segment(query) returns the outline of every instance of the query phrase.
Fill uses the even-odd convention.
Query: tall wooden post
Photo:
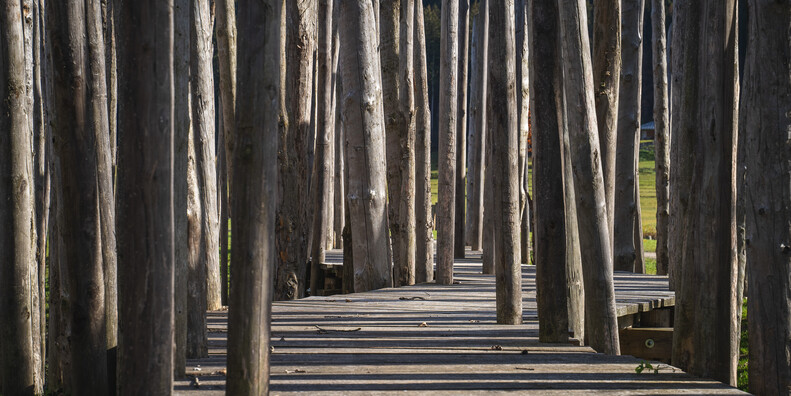
[[[359,292],[392,286],[392,273],[388,258],[386,207],[386,190],[384,150],[384,116],[379,75],[378,39],[373,3],[367,0],[341,1],[341,18],[342,22],[340,63],[342,71],[344,98],[343,108],[346,131],[349,177],[348,194],[354,268],[354,291]]]
[[[119,375],[118,395],[157,394],[170,394],[173,386],[174,298],[174,213],[173,196],[174,91],[173,86],[174,26],[173,1],[150,0],[139,2],[118,2],[119,96],[119,111],[118,179],[119,339],[118,368]]]
[[[458,62],[458,15],[459,9],[458,0],[443,0],[441,10],[440,81],[439,130],[439,167],[437,215],[437,284],[452,285],[453,280],[455,213],[456,151],[457,143],[456,139],[458,86],[457,74]]]
[[[668,249],[669,227],[670,171],[670,148],[671,142],[669,130],[670,126],[669,113],[668,80],[667,47],[665,17],[665,3],[661,0],[652,0],[653,71],[654,81],[654,107],[653,111],[655,127],[654,147],[655,151],[655,183],[657,194],[657,211],[656,215],[657,223],[657,231],[656,266],[658,275],[668,275]]]
[[[522,320],[522,306],[519,228],[519,182],[518,159],[519,136],[516,103],[516,84],[514,70],[516,66],[515,52],[514,5],[513,0],[505,0],[501,2],[493,2],[489,8],[491,41],[490,45],[488,98],[491,115],[489,129],[492,135],[492,167],[493,211],[496,257],[495,261],[496,281],[497,322],[503,324],[520,324]]]
[[[31,242],[31,226],[33,222],[33,159],[32,134],[27,121],[32,109],[28,105],[25,95],[18,94],[25,91],[25,60],[23,40],[22,8],[20,2],[12,0],[0,3],[0,129],[4,131],[0,135],[0,199],[4,204],[0,206],[0,260],[4,263],[0,267],[0,320],[3,324],[0,328],[0,392],[4,394],[30,395],[43,393],[42,382],[36,383],[37,364],[34,358],[33,325],[30,313],[33,308],[31,274],[35,264],[34,246]]]
[[[748,314],[750,344],[749,357],[750,391],[755,394],[785,394],[791,385],[791,348],[785,335],[789,334],[791,319],[789,272],[789,248],[791,236],[788,225],[791,220],[791,194],[789,180],[791,173],[791,157],[787,144],[789,122],[787,112],[791,107],[791,82],[788,72],[791,56],[788,50],[791,40],[786,33],[791,19],[791,11],[786,5],[768,1],[751,1],[750,6],[748,50],[743,83],[740,132],[740,142],[744,141],[747,161],[746,190],[747,223],[749,283]]]
[[[434,277],[434,245],[431,203],[431,117],[429,105],[424,18],[422,0],[415,0],[414,16],[415,22],[415,38],[414,49],[415,75],[414,82],[415,96],[416,122],[415,150],[416,154],[415,163],[416,181],[415,185],[416,217],[416,250],[415,279],[417,283],[433,281]]]
[[[275,214],[277,195],[277,153],[280,70],[280,27],[279,12],[282,1],[269,0],[262,2],[239,2],[239,67],[237,73],[240,98],[246,99],[238,102],[235,133],[231,150],[233,157],[233,180],[231,184],[233,237],[232,242],[232,266],[228,345],[228,394],[241,395],[256,395],[267,394],[269,381],[269,350],[271,303],[271,284],[275,253]]]
[[[559,7],[562,43],[562,58],[564,62],[564,80],[571,154],[571,161],[574,167],[574,183],[580,239],[580,250],[584,252],[583,268],[586,301],[585,306],[586,340],[596,351],[609,354],[619,354],[618,326],[615,309],[612,254],[605,201],[605,188],[599,151],[599,135],[597,130],[592,71],[585,4],[585,0],[560,0]]]
[[[689,158],[691,170],[690,194],[683,231],[684,235],[676,305],[672,363],[692,374],[735,385],[739,345],[739,312],[742,304],[738,299],[738,265],[736,239],[736,153],[738,114],[738,82],[737,19],[736,1],[708,0],[692,4],[690,8],[697,8],[703,24],[694,22],[686,27],[692,31],[687,33],[699,43],[699,47],[684,73],[685,101],[681,108],[682,128],[690,132]]]

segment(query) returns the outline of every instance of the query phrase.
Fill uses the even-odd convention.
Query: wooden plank
[[[431,283],[345,295],[337,295],[274,303],[272,313],[271,392],[276,395],[288,395],[296,393],[350,395],[391,394],[399,393],[472,395],[515,390],[536,394],[600,393],[615,394],[733,394],[741,392],[717,382],[698,379],[668,368],[657,374],[636,374],[635,369],[642,360],[631,356],[607,356],[595,353],[588,347],[570,344],[542,344],[538,342],[538,329],[534,266],[523,266],[523,324],[517,326],[497,325],[493,276],[481,274],[480,253],[467,251],[467,259],[456,260],[454,277],[460,284],[442,286]],[[189,381],[176,381],[175,394],[222,394],[224,388],[226,329],[225,312],[209,312],[208,317],[210,358],[188,361],[188,374],[198,377],[199,388]],[[616,278],[616,296],[619,308],[633,320],[651,309],[674,305],[673,293],[667,290],[667,277],[617,273]],[[336,262],[339,250],[327,253],[327,262]]]
[[[648,360],[655,360],[670,364],[672,350],[673,328],[647,328],[627,328],[620,330],[620,337],[621,353]]]

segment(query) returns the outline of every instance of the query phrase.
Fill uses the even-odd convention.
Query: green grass
[[[656,252],[657,241],[654,239],[644,239],[643,242],[644,251],[647,252]]]
[[[740,338],[740,349],[739,360],[737,368],[737,385],[740,390],[747,392],[749,391],[748,364],[748,332],[747,325],[747,299],[745,298],[742,305],[741,331]]]
[[[656,275],[657,272],[656,267],[656,259],[650,258],[645,258],[644,260],[645,262],[646,274]]]

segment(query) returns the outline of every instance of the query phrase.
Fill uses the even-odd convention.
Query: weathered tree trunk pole
[[[415,181],[416,243],[415,277],[416,283],[429,282],[434,279],[433,225],[431,203],[431,116],[429,104],[424,16],[422,0],[409,0],[415,2],[414,16],[415,26],[414,60],[416,64],[414,76],[415,104],[416,113],[415,156],[415,169],[416,177]]]
[[[278,158],[279,174],[278,214],[276,222],[277,260],[274,295],[276,300],[290,300],[304,296],[306,287],[305,281],[309,243],[308,235],[309,227],[307,216],[308,172],[307,162],[308,136],[312,131],[311,127],[314,49],[316,44],[317,2],[307,2],[295,0],[285,0],[285,35],[281,45],[285,52],[285,62],[281,62],[281,114]]]
[[[622,48],[622,0],[601,0],[594,3],[593,82],[596,107],[597,123],[601,154],[601,159],[604,183],[608,225],[612,244],[613,233],[615,198],[617,127],[619,107],[619,81],[621,77]]]
[[[340,62],[342,73],[344,96],[343,110],[346,130],[349,179],[348,193],[354,263],[354,291],[359,292],[392,286],[392,274],[388,259],[386,208],[386,190],[384,146],[384,112],[382,103],[379,60],[377,50],[376,24],[372,4],[369,0],[341,1],[341,19],[344,25],[341,34],[341,51]]]
[[[398,286],[407,285],[414,282],[414,259],[410,255],[414,250],[414,242],[410,251],[409,227],[403,201],[407,198],[408,191],[403,188],[407,186],[409,176],[408,169],[404,167],[404,158],[407,153],[408,120],[409,114],[402,111],[402,103],[406,98],[400,96],[406,93],[406,87],[400,87],[404,84],[399,68],[401,55],[405,55],[406,49],[401,47],[400,32],[401,13],[407,0],[388,0],[381,2],[380,32],[383,94],[385,113],[388,200],[388,217],[392,242],[394,269],[394,284]]]
[[[94,76],[90,74],[86,32],[86,10],[84,2],[51,2],[48,23],[51,32],[52,60],[54,72],[55,123],[53,135],[61,166],[61,186],[63,193],[63,223],[61,228],[65,250],[63,266],[69,284],[71,333],[69,339],[71,350],[80,352],[71,354],[71,368],[68,393],[104,394],[108,392],[104,278],[101,244],[100,195],[97,184],[97,141],[91,126],[96,116],[89,105],[90,85]],[[105,78],[100,73],[97,78]]]
[[[70,306],[68,302],[68,281],[65,271],[65,251],[63,247],[62,228],[63,220],[61,180],[59,160],[57,156],[57,152],[53,151],[48,162],[52,173],[52,224],[50,236],[49,269],[49,275],[50,297],[49,302],[50,312],[47,336],[47,354],[46,391],[69,389],[70,355],[71,351],[68,340],[71,331],[70,318]],[[47,99],[48,105],[52,103],[52,95],[48,94]],[[54,92],[48,83],[48,93]],[[55,106],[48,106],[51,110]],[[53,132],[50,128],[50,137]]]
[[[345,226],[346,212],[346,183],[345,138],[345,129],[343,125],[341,104],[342,94],[342,81],[339,68],[340,40],[339,30],[340,6],[333,7],[333,74],[333,87],[334,93],[333,104],[335,136],[335,153],[334,180],[334,205],[333,214],[334,218],[333,225],[334,249],[344,248],[343,231]]]
[[[219,261],[219,215],[217,199],[214,86],[212,65],[213,49],[212,37],[214,18],[208,0],[193,0],[191,11],[191,63],[192,113],[196,159],[196,165],[201,213],[200,234],[200,265],[206,267],[206,288],[207,310],[217,310],[221,308]]]
[[[566,100],[564,90],[556,93],[557,107],[561,110],[558,116],[561,133],[563,156],[563,176],[566,237],[566,282],[568,295],[569,325],[570,330],[574,332],[574,337],[582,343],[585,343],[585,323],[586,303],[579,229],[576,205],[576,196],[574,187],[573,168],[571,161],[570,139],[568,127]],[[557,66],[562,69],[562,65]]]
[[[229,290],[229,280],[228,276],[229,270],[229,205],[229,177],[225,146],[225,122],[222,113],[218,113],[218,125],[216,138],[217,156],[217,170],[219,218],[219,261],[221,301],[222,306],[228,306]],[[219,101],[222,102],[221,96]]]
[[[654,107],[653,111],[655,127],[654,147],[655,151],[655,183],[657,195],[657,228],[656,266],[658,275],[668,275],[668,259],[669,217],[670,209],[669,205],[670,191],[670,148],[671,142],[669,130],[670,126],[669,111],[667,56],[665,14],[665,3],[661,0],[652,0],[652,16],[654,96]]]
[[[669,282],[671,290],[679,290],[684,238],[684,223],[689,203],[692,173],[692,159],[691,155],[692,137],[695,127],[693,121],[695,116],[698,93],[694,78],[685,78],[685,74],[696,75],[698,67],[696,62],[699,43],[697,26],[700,15],[700,9],[697,3],[689,0],[678,0],[674,3],[673,20],[674,32],[671,44],[672,81],[671,100],[671,139],[672,145],[670,149],[670,210],[668,248],[669,255],[668,268]]]
[[[636,224],[640,220],[638,171],[640,128],[642,73],[643,19],[645,0],[631,0],[624,3],[622,17],[622,52],[622,64],[617,112],[618,116],[616,140],[615,205],[613,233],[614,270],[634,272],[637,263],[642,261],[642,242],[637,247]],[[642,241],[642,230],[639,230],[639,240]]]
[[[345,215],[345,189],[343,185],[343,174],[344,162],[343,154],[344,140],[342,122],[342,114],[340,107],[341,92],[340,87],[341,81],[339,67],[339,30],[340,6],[333,6],[332,23],[332,46],[331,50],[332,64],[332,111],[334,134],[334,159],[332,179],[333,187],[333,204],[331,208],[331,224],[328,233],[328,248],[338,249],[343,247],[342,232]]]
[[[515,49],[516,63],[515,70],[516,74],[517,112],[517,124],[519,140],[519,155],[518,170],[520,229],[520,262],[526,264],[530,262],[530,211],[528,201],[528,192],[529,182],[527,176],[528,170],[529,108],[529,78],[527,8],[525,0],[515,0]]]
[[[193,76],[198,72],[192,69],[192,57],[195,38],[190,32],[190,67],[190,91],[189,98],[190,124],[188,132],[188,169],[187,173],[188,191],[188,227],[189,249],[187,288],[188,297],[187,305],[188,309],[187,318],[187,358],[199,358],[208,356],[208,337],[206,324],[207,298],[207,267],[204,259],[205,241],[203,237],[204,229],[204,218],[203,202],[201,198],[200,164],[197,142],[200,137],[196,137],[198,119],[195,111],[197,96],[195,86],[197,78]],[[195,0],[190,0],[189,9],[189,32],[194,29],[193,9]]]
[[[593,85],[593,76],[590,55],[585,0],[560,0],[559,5],[562,45],[562,57],[564,65],[564,87],[566,96],[568,124],[577,210],[581,251],[585,251],[588,262],[583,264],[583,271],[585,287],[585,331],[588,344],[600,353],[619,354],[618,326],[615,310],[612,257],[605,200],[605,189],[599,152],[599,137],[597,129]]]
[[[31,325],[32,345],[36,382],[33,387],[39,389],[44,387],[38,383],[43,382],[45,355],[41,355],[42,341],[45,334],[40,332],[42,321],[46,322],[46,310],[42,311],[42,306],[46,308],[46,294],[40,292],[45,289],[44,285],[47,272],[39,272],[40,264],[35,260],[31,265],[30,276],[32,309],[30,313],[32,320]],[[27,116],[27,123],[34,140],[37,138],[34,111],[36,105],[35,80],[35,69],[34,60],[36,41],[34,18],[34,0],[22,0],[23,24],[23,33],[25,81],[25,89]],[[32,183],[28,186],[31,190],[30,195],[34,201],[31,211],[32,224],[30,232],[33,245],[33,258],[37,259],[38,225],[38,219],[36,203],[37,192],[35,168],[31,167]],[[32,151],[31,156],[34,166],[38,161],[35,151]],[[32,150],[36,149],[36,144],[32,142]]]
[[[453,283],[455,213],[456,151],[457,143],[456,139],[457,117],[458,83],[457,75],[458,59],[458,15],[459,9],[458,0],[443,0],[441,9],[440,82],[439,129],[438,200],[436,212],[437,230],[437,263],[436,280],[438,284],[449,285]]]
[[[0,206],[0,257],[3,263],[0,269],[0,320],[3,324],[0,328],[0,393],[11,395],[31,395],[43,393],[39,362],[34,358],[38,351],[34,350],[33,338],[38,329],[34,329],[30,313],[33,309],[32,290],[36,286],[31,281],[31,272],[36,270],[34,245],[31,241],[34,222],[33,169],[33,136],[28,121],[32,111],[26,96],[18,94],[25,91],[25,61],[22,11],[21,2],[14,0],[0,3],[0,128],[3,132],[0,136],[0,200],[5,203]]]
[[[539,332],[540,342],[568,342],[570,325],[572,321],[567,281],[567,252],[571,247],[567,246],[563,175],[563,131],[561,123],[562,101],[562,72],[558,50],[559,31],[557,3],[552,0],[536,0],[530,3],[530,29],[531,96],[533,144],[533,175],[535,215],[535,253]]]
[[[175,318],[174,345],[175,343],[173,369],[175,378],[183,378],[186,370],[188,311],[188,286],[190,251],[188,212],[188,170],[191,115],[189,78],[190,25],[189,14],[191,0],[174,0],[174,69],[173,73],[174,95],[174,155],[173,159],[174,199],[174,280],[174,312]]]
[[[220,99],[224,140],[223,145],[217,148],[217,152],[225,149],[225,155],[229,185],[232,180],[232,159],[229,146],[233,144],[233,131],[235,127],[235,118],[236,96],[237,34],[235,2],[230,0],[218,0],[216,4],[216,37],[219,72],[220,78],[219,82],[221,98]]]
[[[685,129],[690,126],[691,177],[689,202],[684,225],[683,251],[676,304],[672,363],[692,374],[735,385],[739,343],[739,324],[738,317],[741,306],[737,293],[738,265],[736,239],[736,153],[738,114],[738,70],[736,1],[706,0],[694,5],[700,8],[700,17],[687,27],[696,31],[695,38],[703,50],[696,53],[694,60],[698,70],[692,72],[694,67],[684,68],[685,85],[689,82],[697,93],[697,100],[685,102],[681,109]],[[698,20],[707,22],[699,25]]]
[[[311,276],[310,287],[312,295],[318,295],[318,289],[324,286],[318,284],[320,267],[326,260],[327,235],[331,228],[332,218],[330,208],[333,203],[334,148],[335,130],[334,123],[335,119],[332,108],[333,88],[332,81],[333,77],[332,58],[332,32],[333,0],[320,0],[318,6],[318,25],[317,88],[318,104],[316,125],[317,129],[315,157],[315,175],[312,188],[314,210],[311,255]]]
[[[113,176],[112,153],[108,115],[107,86],[105,59],[104,37],[102,23],[101,4],[99,0],[91,0],[86,3],[86,25],[88,44],[88,72],[91,76],[89,88],[91,127],[96,140],[97,180],[99,199],[101,245],[104,276],[105,300],[105,314],[108,357],[108,383],[110,389],[115,389],[115,376],[118,321],[117,272],[115,202]]]
[[[416,197],[415,193],[416,181],[416,126],[414,78],[414,3],[410,0],[402,0],[400,12],[399,47],[399,74],[400,78],[399,87],[400,110],[405,123],[401,135],[399,144],[401,148],[401,174],[400,221],[403,227],[401,234],[403,251],[398,254],[404,255],[403,264],[398,271],[394,271],[394,283],[410,285],[415,283],[416,251],[417,236],[416,225]]]
[[[492,146],[492,142],[491,131],[487,131],[485,138],[486,139],[485,148],[485,191],[484,196],[485,200],[484,209],[483,239],[482,244],[483,248],[482,255],[482,274],[495,274],[496,268],[495,269],[496,253],[494,224],[493,191],[493,183]],[[487,115],[487,129],[491,119],[491,115]],[[491,113],[490,107],[486,113]]]
[[[481,250],[482,246],[483,231],[484,181],[485,169],[484,165],[486,105],[487,72],[488,14],[486,10],[485,0],[479,4],[479,13],[473,24],[472,46],[471,53],[470,99],[468,123],[467,182],[467,198],[465,239],[474,251]]]
[[[107,91],[109,136],[113,177],[114,181],[117,170],[117,131],[118,97],[117,58],[116,29],[114,3],[118,0],[105,0],[101,5],[103,9],[103,29],[105,52],[106,81]]]
[[[789,179],[791,172],[791,159],[786,140],[789,124],[787,112],[791,106],[791,80],[788,74],[791,56],[788,49],[791,42],[787,34],[787,28],[791,22],[791,9],[786,5],[764,0],[754,1],[750,2],[748,51],[743,84],[740,133],[744,142],[747,170],[746,200],[749,280],[748,318],[750,342],[749,357],[750,391],[755,394],[774,395],[786,394],[791,384],[791,346],[787,341],[791,328],[791,307],[788,302],[791,292],[789,268],[790,231],[788,225],[791,220],[791,193]]]
[[[494,210],[493,167],[492,149],[493,145],[492,138],[492,133],[489,129],[493,122],[493,117],[494,111],[491,107],[493,102],[487,98],[490,94],[489,86],[490,82],[487,81],[487,91],[485,121],[487,130],[484,137],[485,141],[484,164],[485,169],[484,198],[484,218],[483,231],[482,274],[496,274],[496,254],[494,220]],[[486,57],[487,69],[486,79],[489,80],[489,58],[492,57],[487,44],[487,53]],[[486,15],[490,15],[488,0],[486,0]],[[491,31],[487,29],[487,37]]]
[[[493,212],[496,258],[495,262],[496,286],[497,322],[501,324],[521,324],[522,320],[521,266],[520,261],[519,230],[520,223],[519,210],[519,132],[516,107],[517,101],[515,70],[516,65],[514,4],[513,0],[505,0],[491,4],[488,10],[491,22],[490,31],[491,44],[490,48],[488,81],[489,94],[487,98],[491,115],[491,123],[487,124],[492,135],[492,186],[494,199]]]
[[[235,2],[228,0],[218,1],[216,7],[216,37],[219,72],[219,82],[222,129],[219,133],[217,152],[218,161],[225,160],[217,166],[223,179],[219,180],[219,194],[220,220],[219,224],[220,242],[220,287],[221,303],[224,307],[228,302],[228,266],[229,262],[228,253],[228,243],[229,197],[228,192],[232,179],[232,160],[229,146],[233,144],[232,139],[235,125],[236,87],[236,57],[237,48],[236,19]]]
[[[271,290],[275,251],[275,226],[277,195],[277,164],[280,81],[280,60],[279,56],[281,36],[279,14],[282,1],[268,0],[260,2],[241,2],[239,13],[239,68],[237,72],[240,98],[246,98],[238,102],[235,134],[231,151],[233,158],[233,180],[231,186],[233,236],[231,253],[234,273],[244,275],[231,277],[232,284],[229,309],[228,360],[228,393],[236,395],[260,395],[268,393],[269,377],[269,325],[271,314]]]
[[[44,104],[50,96],[46,87],[50,72],[46,61],[47,55],[45,50],[44,5],[40,0],[34,0],[33,5],[33,68],[33,91],[34,101],[32,110],[34,157],[35,208],[36,244],[35,251],[37,267],[38,294],[39,298],[38,311],[38,328],[33,331],[39,338],[39,352],[42,382],[46,371],[46,360],[47,302],[46,297],[47,275],[47,246],[50,222],[51,188],[51,173],[49,165],[52,150],[48,111],[50,107]]]
[[[469,40],[470,30],[469,26],[470,0],[459,0],[458,21],[458,55],[457,78],[458,90],[457,97],[456,152],[455,199],[454,258],[464,258],[466,242],[465,233],[466,170],[467,125],[468,87],[469,49],[470,45]]]
[[[124,374],[119,377],[118,395],[153,394],[170,394],[173,386],[174,294],[175,271],[174,244],[174,188],[173,159],[175,101],[173,84],[174,68],[174,1],[149,0],[142,2],[120,2],[118,12],[119,54],[119,95],[120,103],[118,168],[119,280],[119,339],[118,372]]]

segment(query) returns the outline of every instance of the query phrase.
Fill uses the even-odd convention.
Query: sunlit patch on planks
[[[271,378],[271,394],[281,395],[303,392],[310,394],[378,394],[412,392],[416,394],[470,394],[518,390],[540,394],[592,393],[623,394],[735,394],[739,391],[717,382],[695,378],[679,371],[662,370],[659,374],[634,372],[641,360],[628,356],[607,356],[595,353],[588,347],[538,343],[538,325],[536,313],[535,266],[523,266],[524,325],[504,326],[495,324],[494,276],[480,274],[480,253],[468,252],[468,259],[456,261],[454,278],[461,282],[450,287],[427,284],[346,295],[338,295],[275,303],[273,307]],[[198,382],[191,379],[176,382],[176,394],[198,393],[207,395],[224,394],[227,312],[209,312],[210,358],[188,361],[188,375],[198,376]],[[619,273],[615,275],[619,317],[674,304],[673,293],[668,290],[666,277]],[[328,261],[337,262],[340,252],[328,252]]]

